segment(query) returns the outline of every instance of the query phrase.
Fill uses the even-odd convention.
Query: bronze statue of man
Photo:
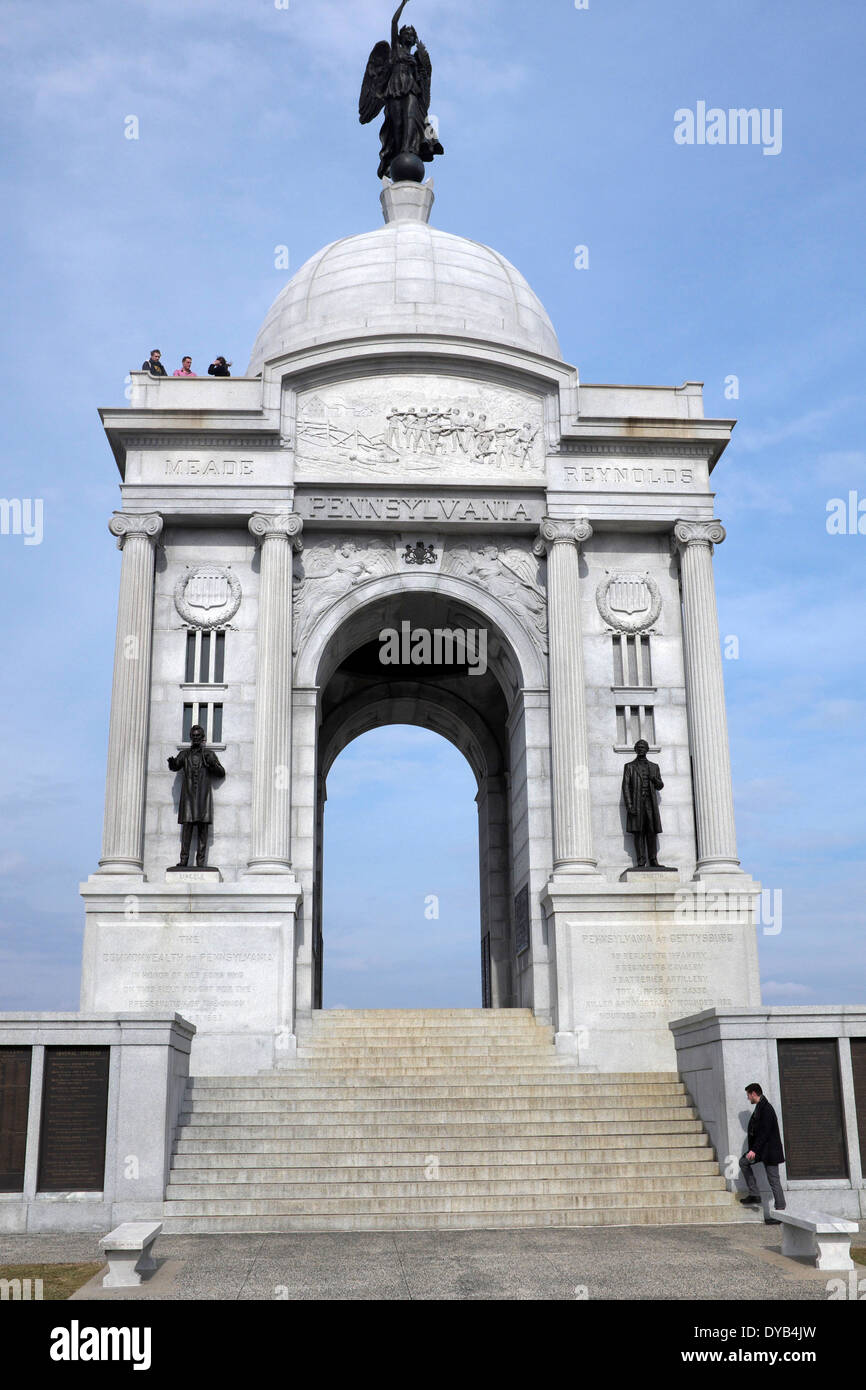
[[[421,182],[424,176],[424,165],[445,152],[429,120],[432,66],[428,52],[412,25],[398,27],[408,0],[403,0],[392,19],[391,42],[379,42],[372,51],[364,76],[359,104],[359,116],[362,124],[371,123],[384,108],[387,116],[381,130],[381,155],[378,173],[379,179],[389,175],[395,182],[406,180]]]
[[[658,836],[662,830],[657,793],[664,786],[658,766],[648,760],[649,743],[639,739],[634,748],[637,758],[625,766],[623,778],[623,797],[627,813],[627,832],[634,835],[638,868],[660,868],[658,860]]]
[[[226,775],[216,755],[205,747],[205,729],[197,724],[190,731],[190,746],[167,760],[170,771],[183,773],[183,777],[177,822],[182,826],[180,859],[177,868],[188,867],[193,831],[197,832],[196,868],[204,868],[205,864],[209,828],[213,821],[212,778],[221,779]]]

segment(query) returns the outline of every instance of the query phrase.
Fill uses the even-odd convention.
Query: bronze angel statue
[[[423,165],[445,152],[428,117],[431,86],[432,66],[428,52],[412,25],[398,26],[408,0],[403,0],[392,20],[391,43],[383,41],[375,46],[370,56],[363,81],[359,105],[360,120],[363,125],[372,122],[384,108],[386,115],[381,131],[381,158],[378,173],[379,178],[389,176],[395,181],[408,180],[421,182],[424,175]]]

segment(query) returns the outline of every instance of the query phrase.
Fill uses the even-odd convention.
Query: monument
[[[526,1010],[554,1034],[557,1064],[567,1072],[683,1075],[722,1160],[734,1143],[744,1081],[754,1074],[799,1096],[810,1065],[844,1108],[849,1148],[831,1156],[850,1208],[864,1185],[854,1150],[866,1062],[849,1037],[866,1029],[863,1011],[761,1009],[756,934],[759,885],[739,864],[713,566],[726,532],[716,516],[713,483],[735,423],[705,416],[701,385],[633,386],[587,383],[563,357],[552,319],[521,273],[496,250],[433,226],[434,189],[423,170],[443,150],[429,122],[431,63],[413,28],[400,28],[405,0],[367,66],[359,108],[363,123],[385,111],[380,168],[383,226],[326,245],[288,281],[265,316],[243,377],[180,379],[133,372],[130,402],[100,411],[120,477],[120,506],[108,526],[122,553],[102,853],[81,891],[87,911],[80,1016],[0,1023],[19,1120],[7,1164],[45,1230],[61,1217],[38,1206],[35,1158],[25,1159],[24,1130],[38,1134],[38,1101],[22,1102],[28,1050],[82,1043],[93,1049],[91,1141],[108,1111],[114,1184],[91,1219],[159,1216],[187,1064],[198,1079],[288,1075],[321,1007],[329,928],[322,911],[325,781],[337,755],[361,733],[388,723],[413,723],[440,733],[464,753],[477,779],[481,894],[478,984],[486,1010]],[[382,663],[379,633],[485,634],[486,669]],[[123,1154],[150,1152],[149,1186],[121,1199]],[[141,1134],[140,1078],[162,1128]],[[117,1060],[107,1102],[102,1088],[109,1048]]]

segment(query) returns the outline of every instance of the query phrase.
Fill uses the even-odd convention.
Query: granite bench
[[[162,1230],[162,1222],[124,1222],[98,1242],[108,1261],[109,1269],[102,1282],[103,1287],[133,1287],[142,1284],[142,1276],[153,1273],[158,1268],[152,1253],[152,1246]]]
[[[859,1232],[859,1223],[813,1211],[795,1213],[775,1210],[773,1216],[783,1225],[782,1240],[782,1255],[811,1258],[816,1269],[831,1271],[848,1271],[856,1268],[850,1253],[851,1237]]]

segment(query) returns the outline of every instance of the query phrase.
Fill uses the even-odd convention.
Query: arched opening
[[[480,939],[476,937],[477,1000],[493,1008],[532,1007],[540,1018],[549,1018],[551,1002],[550,952],[540,901],[551,863],[549,813],[538,797],[530,798],[532,781],[549,777],[549,720],[544,647],[496,596],[450,575],[417,572],[363,581],[363,587],[331,598],[326,590],[299,631],[296,651],[293,738],[294,835],[295,861],[305,893],[298,924],[295,979],[296,1014],[303,1021],[327,999],[332,1007],[341,1002],[325,984],[333,925],[340,943],[341,921],[328,919],[332,899],[324,891],[326,785],[340,752],[370,730],[410,725],[441,735],[461,753],[474,774]],[[383,660],[383,632],[399,633],[475,633],[475,645],[449,651],[446,644],[418,661],[402,647]]]
[[[465,757],[438,733],[417,726],[394,724],[362,733],[337,756],[327,776],[323,845],[323,917],[326,945],[323,991],[324,1008],[476,1008],[482,1005],[482,983],[479,965],[479,867],[477,781]]]

